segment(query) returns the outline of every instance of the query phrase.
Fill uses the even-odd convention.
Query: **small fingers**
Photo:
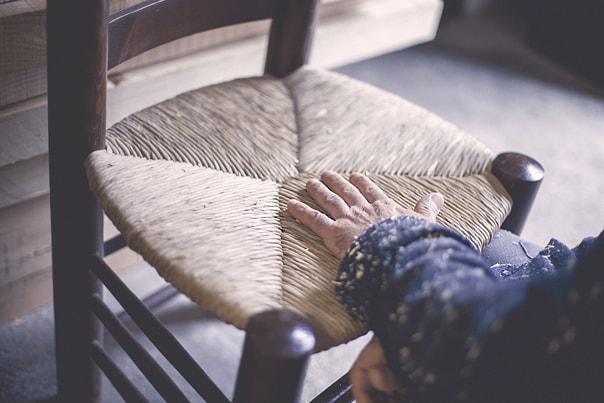
[[[444,200],[443,196],[439,193],[432,193],[419,200],[419,201],[415,207],[414,211],[418,214],[430,221],[436,221],[436,218],[441,209],[444,204]]]
[[[318,235],[322,237],[331,230],[335,222],[324,214],[297,200],[290,200],[287,206],[289,213],[295,218]]]
[[[350,182],[357,188],[366,199],[369,203],[373,203],[378,200],[388,199],[388,196],[372,181],[366,176],[362,174],[358,173],[352,173],[349,178]]]
[[[401,389],[389,368],[385,365],[381,365],[377,366],[374,366],[368,369],[367,374],[368,379],[373,388],[378,390],[383,393],[387,395],[393,395],[401,393]]]
[[[331,171],[326,171],[321,176],[321,180],[330,189],[344,200],[348,206],[351,206],[367,204],[367,200],[357,187],[345,179],[341,175]]]
[[[306,188],[308,192],[321,208],[325,210],[328,215],[334,218],[338,218],[344,215],[349,208],[345,201],[337,194],[332,191],[323,183],[315,179],[312,179],[307,182]]]

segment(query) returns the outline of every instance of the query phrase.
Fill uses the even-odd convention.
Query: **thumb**
[[[444,204],[444,199],[441,193],[432,193],[421,198],[415,207],[414,211],[421,216],[430,221],[436,221],[436,218],[441,209]]]

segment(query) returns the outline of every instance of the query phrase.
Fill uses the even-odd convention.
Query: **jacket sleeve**
[[[493,340],[503,340],[498,334],[509,333],[512,340],[539,307],[553,307],[550,311],[559,313],[567,309],[554,301],[566,300],[571,285],[576,252],[553,240],[538,256],[526,265],[490,268],[469,240],[450,228],[415,217],[408,216],[384,221],[370,228],[353,243],[341,263],[336,280],[336,291],[351,315],[365,322],[380,339],[390,366],[399,382],[412,395],[421,396],[424,401],[472,401],[471,396],[485,398],[476,382],[484,380],[483,368],[490,368],[488,361],[504,351],[520,356],[535,346],[531,343],[518,347],[494,346]],[[535,327],[534,341],[548,340],[558,317],[554,314],[538,319],[546,322]],[[551,273],[563,274],[550,285]],[[536,299],[534,289],[541,289]],[[490,385],[490,392],[497,390]]]

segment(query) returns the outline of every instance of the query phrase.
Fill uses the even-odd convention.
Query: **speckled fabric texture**
[[[372,227],[356,240],[341,263],[336,280],[336,291],[351,314],[366,322],[380,339],[391,367],[400,383],[415,400],[421,402],[603,402],[604,314],[604,232],[597,238],[587,238],[573,250],[553,239],[536,256],[522,264],[489,264],[465,237],[449,228],[414,217],[403,217],[385,221]]]

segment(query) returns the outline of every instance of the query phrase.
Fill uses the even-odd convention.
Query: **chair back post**
[[[308,321],[301,315],[291,311],[280,309],[276,309],[259,313],[253,316],[247,325],[243,351],[238,372],[233,401],[235,403],[265,403],[298,402],[309,358],[315,349],[316,343],[315,335]]]
[[[320,0],[280,0],[275,2],[275,7],[270,32],[265,67],[265,73],[278,77],[283,77],[308,62],[310,54],[314,30],[318,16]]]
[[[540,163],[530,157],[523,154],[511,152],[507,152],[499,155],[494,159],[491,170],[493,174],[502,184],[511,197],[513,202],[512,208],[509,214],[501,226],[504,229],[514,233],[520,235],[525,224],[545,174],[544,169]]]
[[[106,87],[106,0],[54,0],[47,3],[49,161],[53,276],[58,394],[58,402],[98,402],[100,395],[100,373],[90,357],[90,342],[101,339],[101,329],[98,321],[89,310],[91,294],[102,293],[100,284],[87,269],[90,254],[102,255],[102,213],[89,190],[84,167],[84,160],[91,151],[104,148]]]

